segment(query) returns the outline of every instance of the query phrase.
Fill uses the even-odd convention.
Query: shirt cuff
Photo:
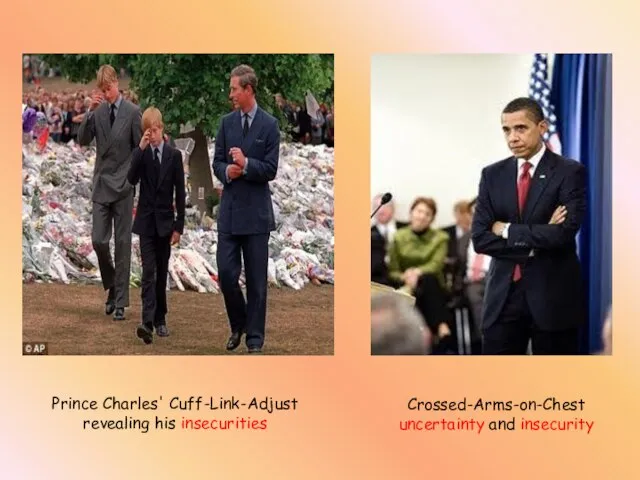
[[[231,183],[231,179],[230,179],[228,174],[228,170],[230,166],[231,165],[228,165],[225,170],[225,176],[227,183]]]
[[[249,159],[247,156],[245,159],[245,164],[243,170],[243,175],[246,175],[248,167]]]
[[[507,223],[503,229],[502,232],[502,236],[504,239],[508,239],[508,232],[510,224],[511,223]]]

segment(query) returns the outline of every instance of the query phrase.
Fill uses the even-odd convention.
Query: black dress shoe
[[[115,294],[113,288],[111,288],[110,290],[109,288],[108,298],[105,305],[105,313],[106,315],[110,315],[114,313],[116,307],[115,306]]]
[[[262,348],[257,346],[250,346],[252,347],[248,347],[248,353],[253,354],[260,353],[262,352]]]
[[[239,346],[241,342],[242,332],[234,332],[230,337],[226,346],[226,349],[230,351],[235,349]]]
[[[157,327],[156,328],[156,334],[161,337],[167,337],[169,336],[169,332],[166,326],[167,325],[161,325]]]
[[[116,308],[115,311],[113,318],[116,321],[120,321],[125,320],[125,312],[124,308],[120,307],[118,308]]]
[[[150,344],[152,343],[153,333],[150,328],[143,324],[138,325],[136,332],[137,336],[137,337],[141,339],[146,344]]]

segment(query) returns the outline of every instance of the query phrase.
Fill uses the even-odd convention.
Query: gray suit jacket
[[[115,202],[133,193],[133,188],[127,179],[133,149],[138,146],[142,136],[141,123],[141,113],[139,107],[123,98],[112,128],[109,119],[110,110],[108,102],[104,102],[94,111],[86,115],[79,128],[78,135],[78,141],[81,145],[87,146],[96,138],[97,156],[94,171],[92,200],[97,203],[108,203]]]

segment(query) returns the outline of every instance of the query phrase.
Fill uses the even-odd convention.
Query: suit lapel
[[[252,122],[248,132],[247,137],[242,140],[241,149],[245,156],[249,156],[247,154],[249,148],[253,143],[256,137],[260,127],[261,111],[258,107],[255,117]],[[240,128],[240,132],[242,132],[242,117],[241,115]]]
[[[126,104],[124,98],[121,102],[120,107],[117,111],[113,126],[111,127],[109,127],[110,121],[109,117],[110,115],[110,107],[108,104],[106,111],[106,124],[110,129],[109,138],[107,149],[111,147],[115,139],[118,138],[126,122],[125,120],[128,113]]]
[[[96,112],[96,116],[103,131],[104,135],[107,145],[109,145],[110,134],[111,132],[111,127],[109,121],[109,107],[107,103],[106,108],[102,108]]]
[[[523,222],[526,223],[532,214],[540,197],[552,179],[554,173],[555,165],[554,158],[548,149],[543,156],[534,172],[528,194],[525,202],[525,206],[523,216]]]
[[[506,184],[505,193],[507,196],[507,200],[509,207],[508,211],[509,213],[509,221],[513,222],[517,222],[519,218],[518,205],[517,182],[517,175],[518,163],[516,158],[512,157],[507,163],[505,170],[504,186]]]
[[[164,145],[162,156],[161,164],[158,176],[157,183],[157,189],[159,189],[161,184],[169,169],[171,161],[171,150],[170,152],[171,147],[166,143]]]

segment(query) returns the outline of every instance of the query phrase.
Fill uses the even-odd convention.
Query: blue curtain
[[[588,323],[581,333],[581,353],[594,353],[601,349],[601,331],[604,318],[611,303],[612,235],[611,134],[612,59],[610,54],[558,54],[554,58],[551,98],[557,118],[557,124],[563,155],[584,163],[588,173],[588,207],[587,216],[578,237],[578,245],[588,306]]]

